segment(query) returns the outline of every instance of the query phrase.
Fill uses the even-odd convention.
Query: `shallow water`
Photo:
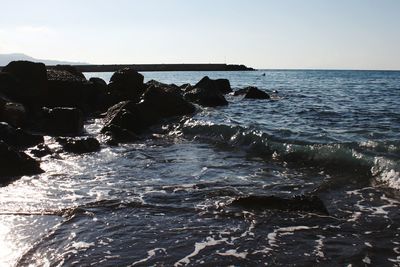
[[[253,72],[144,72],[146,81],[152,79],[167,83],[195,83],[205,75],[215,78],[228,78],[234,88],[254,85],[272,94],[273,101],[245,100],[241,97],[227,96],[230,105],[226,107],[200,109],[196,115],[153,128],[155,135],[132,144],[110,147],[103,145],[101,152],[78,156],[67,154],[44,158],[41,164],[45,174],[23,178],[0,189],[0,266],[87,266],[212,265],[223,266],[233,264],[237,266],[274,265],[369,265],[388,266],[400,264],[400,178],[399,173],[400,141],[400,72],[348,71],[257,71]],[[267,209],[251,209],[230,205],[235,198],[248,195],[288,197],[310,193],[320,196],[330,215]],[[100,138],[101,120],[89,120],[85,131]],[[90,74],[108,79],[109,73]],[[48,145],[56,145],[53,139],[46,138]]]

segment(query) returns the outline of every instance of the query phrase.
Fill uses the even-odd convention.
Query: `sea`
[[[400,71],[295,70],[259,70],[242,72],[144,72],[145,81],[153,80],[179,85],[198,82],[204,76],[229,79],[234,90],[253,85],[271,94],[271,100],[248,100],[241,96],[225,95],[230,105],[216,108],[198,108],[197,114],[164,122],[153,127],[149,133],[136,142],[114,146],[107,146],[101,133],[102,119],[92,118],[85,123],[86,134],[97,137],[102,143],[100,152],[78,155],[62,153],[41,158],[41,166],[46,173],[33,176],[26,176],[0,189],[0,266],[370,266],[400,266]],[[250,196],[287,198],[315,195],[324,203],[328,214],[306,211],[234,205],[236,199]],[[86,77],[100,77],[108,81],[113,73],[86,73]],[[52,137],[45,137],[46,143],[55,150],[58,145]]]

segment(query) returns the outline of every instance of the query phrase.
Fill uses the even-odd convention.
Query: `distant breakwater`
[[[81,72],[114,72],[120,69],[126,68],[130,68],[139,71],[202,71],[251,71],[255,69],[248,67],[244,65],[220,64],[110,64],[108,65],[74,65],[75,68]],[[47,66],[48,70],[53,68],[56,66]],[[0,71],[2,68],[0,66]]]

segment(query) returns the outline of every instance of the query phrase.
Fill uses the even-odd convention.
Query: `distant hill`
[[[55,60],[37,59],[21,53],[13,53],[11,54],[0,54],[0,66],[6,66],[9,62],[19,60],[25,60],[35,62],[41,62],[45,64],[46,65],[68,64],[73,65],[85,65],[89,63],[77,62],[72,62]]]

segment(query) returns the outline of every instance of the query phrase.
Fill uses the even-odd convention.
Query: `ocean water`
[[[103,144],[100,152],[81,155],[62,154],[43,158],[40,166],[47,171],[41,175],[25,177],[0,189],[0,266],[216,266],[309,265],[400,266],[400,72],[372,71],[335,71],[307,70],[279,71],[267,70],[250,72],[143,72],[146,81],[153,79],[166,83],[195,83],[206,75],[212,78],[228,78],[235,89],[247,86],[256,86],[272,95],[272,100],[245,100],[240,96],[226,95],[230,106],[214,108],[200,108],[196,114],[156,126],[152,129],[153,134],[134,143],[111,147]],[[245,196],[276,196],[286,198],[305,194],[316,194],[327,208],[329,215],[262,208],[257,209],[232,205],[234,199]],[[99,132],[102,125],[101,119],[90,119],[85,126],[87,134],[105,140]],[[97,76],[108,80],[112,73],[86,73],[87,77]],[[48,136],[45,141],[54,148],[58,144]]]

